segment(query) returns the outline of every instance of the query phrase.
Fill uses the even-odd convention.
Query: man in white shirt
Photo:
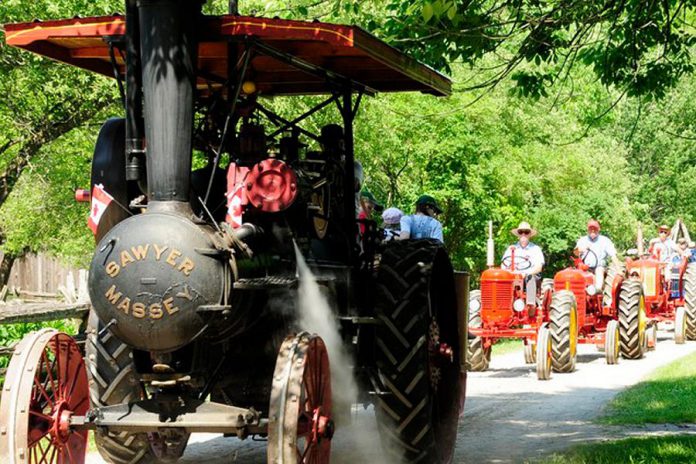
[[[577,241],[576,248],[576,253],[582,258],[584,263],[589,266],[590,270],[595,271],[595,287],[601,292],[603,287],[605,271],[607,264],[607,260],[609,257],[616,266],[620,265],[614,244],[609,238],[599,233],[601,228],[599,222],[592,218],[587,225],[587,235],[582,237]]]
[[[680,254],[681,251],[677,245],[669,236],[671,229],[666,225],[661,225],[658,229],[658,237],[650,240],[649,252],[654,256],[658,258],[661,263],[669,263],[675,254]]]
[[[514,272],[524,275],[524,279],[526,296],[526,303],[528,307],[534,307],[536,304],[536,296],[541,280],[541,272],[545,263],[544,255],[540,247],[529,240],[536,235],[537,231],[531,227],[529,223],[522,221],[519,226],[511,231],[513,235],[517,236],[519,239],[517,243],[508,247],[501,261],[501,268],[510,270],[514,268]],[[514,249],[514,261],[512,255]]]

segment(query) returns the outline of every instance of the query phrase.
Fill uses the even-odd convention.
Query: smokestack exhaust
[[[145,130],[147,147],[147,180],[150,210],[157,210],[161,206],[172,210],[173,203],[164,206],[161,202],[180,202],[185,209],[189,201],[192,148],[193,116],[193,106],[195,94],[197,51],[196,27],[201,13],[201,2],[188,0],[138,0],[138,7],[140,31],[140,50],[142,65],[142,84],[144,99]]]

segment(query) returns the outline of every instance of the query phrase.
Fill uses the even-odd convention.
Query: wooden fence
[[[19,259],[14,262],[8,282],[8,287],[11,292],[17,293],[21,291],[43,294],[58,294],[66,284],[66,280],[71,272],[75,276],[79,276],[79,269],[64,265],[58,259],[44,255],[36,255],[32,254]]]
[[[0,324],[6,324],[22,322],[43,322],[62,319],[83,318],[88,312],[90,307],[87,286],[87,271],[70,268],[61,264],[58,260],[44,256],[31,255],[14,263],[8,284],[0,290]],[[0,357],[12,356],[14,346],[0,346]],[[0,377],[4,376],[6,369],[0,367]],[[8,294],[18,298],[5,301]]]

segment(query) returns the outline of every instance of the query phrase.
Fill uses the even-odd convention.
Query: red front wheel
[[[17,345],[8,369],[0,406],[0,461],[9,464],[48,464],[57,463],[84,464],[87,441],[87,431],[74,431],[71,426],[72,416],[84,416],[89,408],[88,383],[82,355],[74,340],[69,336],[54,329],[44,329],[28,335]]]

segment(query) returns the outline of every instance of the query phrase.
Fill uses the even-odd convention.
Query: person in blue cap
[[[444,242],[443,237],[443,227],[437,217],[442,211],[433,197],[428,195],[421,195],[416,202],[416,212],[412,215],[403,216],[400,222],[401,230],[399,239],[435,239]]]

